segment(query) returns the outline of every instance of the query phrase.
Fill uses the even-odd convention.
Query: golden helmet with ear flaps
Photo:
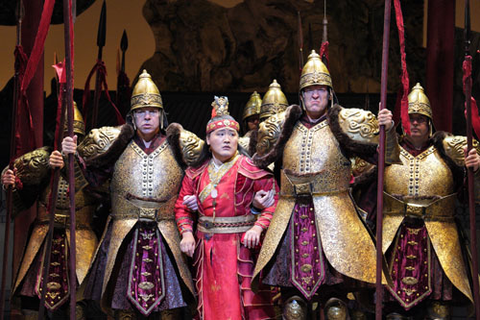
[[[73,101],[74,109],[73,130],[74,134],[78,134],[84,136],[85,136],[85,125],[83,117],[75,101]],[[67,113],[65,114],[64,127],[64,132],[68,132],[67,117]]]
[[[427,117],[431,120],[433,119],[431,105],[430,107],[430,102],[428,98],[424,92],[424,88],[418,82],[412,89],[408,97],[408,114],[419,114],[423,115]]]
[[[322,85],[327,86],[333,89],[332,80],[328,69],[321,59],[319,55],[313,49],[311,53],[308,57],[308,59],[303,68],[301,74],[299,86],[299,91],[301,91],[305,88],[311,86],[318,85]]]
[[[268,91],[265,94],[262,101],[260,115],[260,122],[271,116],[278,113],[282,112],[288,108],[288,102],[286,97],[284,93],[282,92],[280,84],[275,80],[270,84]]]
[[[244,121],[249,117],[255,115],[259,115],[261,111],[262,100],[259,94],[255,91],[256,92],[253,92],[244,108],[243,113],[242,120]]]
[[[153,81],[150,75],[144,69],[142,73],[139,77],[139,79],[134,88],[132,93],[131,102],[131,107],[130,112],[140,108],[150,107],[159,108],[163,108],[163,104],[161,96],[158,88]]]

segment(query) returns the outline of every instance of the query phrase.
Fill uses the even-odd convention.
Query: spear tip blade
[[[17,22],[18,23],[22,21],[25,13],[24,5],[23,4],[23,0],[17,0],[17,4],[15,10],[15,18]]]
[[[101,11],[98,29],[97,38],[97,47],[101,47],[105,46],[106,30],[106,1],[104,0]]]
[[[121,47],[122,52],[125,52],[128,48],[128,39],[127,34],[125,29],[124,29],[121,40],[120,49]]]

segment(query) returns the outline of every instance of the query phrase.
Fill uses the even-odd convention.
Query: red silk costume
[[[194,257],[194,265],[196,269],[196,285],[198,296],[198,310],[201,319],[265,319],[272,318],[274,314],[271,302],[271,294],[269,290],[261,290],[256,294],[250,289],[251,279],[253,273],[256,253],[255,249],[249,249],[240,242],[245,232],[214,233],[207,233],[196,230],[196,247]],[[207,217],[214,217],[219,219],[227,217],[252,217],[251,205],[255,193],[261,190],[269,191],[278,189],[272,174],[256,167],[248,157],[236,155],[230,162],[226,162],[216,171],[211,160],[196,168],[187,168],[179,196],[175,206],[175,213],[177,224],[181,233],[188,232],[193,232],[193,227],[198,218]],[[251,226],[255,225],[259,226],[264,230],[268,228],[278,197],[275,195],[275,204],[263,210],[256,221],[250,219]],[[196,195],[198,203],[198,216],[182,204],[185,195]],[[212,187],[217,196],[212,198]]]

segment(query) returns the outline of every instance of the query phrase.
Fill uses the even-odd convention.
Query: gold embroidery
[[[414,285],[418,283],[418,279],[417,279],[413,277],[406,277],[402,279],[402,282],[407,285]]]
[[[142,282],[138,285],[140,289],[145,290],[149,290],[154,288],[154,284],[150,282]]]
[[[307,273],[313,268],[312,265],[308,264],[303,264],[301,268],[302,272]]]
[[[407,258],[408,259],[412,260],[417,258],[417,256],[413,255],[408,255]]]
[[[418,235],[418,234],[421,229],[419,229],[407,228],[409,234]]]
[[[418,290],[414,289],[403,288],[402,290],[406,293],[407,296],[411,296],[413,294]]]
[[[408,244],[414,246],[414,245],[418,245],[418,242],[411,240],[413,241],[408,241]]]

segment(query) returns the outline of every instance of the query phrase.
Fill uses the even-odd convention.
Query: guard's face
[[[237,150],[238,144],[238,132],[231,128],[220,128],[210,133],[206,138],[207,143],[210,147],[214,157],[222,162],[226,161],[233,157]]]
[[[155,135],[159,131],[160,113],[160,109],[152,107],[147,107],[143,108],[139,108],[134,111],[134,119],[138,134],[146,141],[150,141]]]
[[[248,131],[254,130],[258,130],[259,124],[259,115],[252,115],[246,119],[247,127]]]
[[[428,117],[425,116],[420,114],[411,114],[409,115],[410,123],[410,136],[415,139],[425,140],[426,141],[428,139],[430,130],[429,125],[429,121]]]
[[[316,85],[314,86],[310,86],[305,88],[302,93],[306,112],[309,117],[313,119],[317,119],[324,115],[327,109],[328,104],[329,100],[329,91],[327,86],[321,85]]]

